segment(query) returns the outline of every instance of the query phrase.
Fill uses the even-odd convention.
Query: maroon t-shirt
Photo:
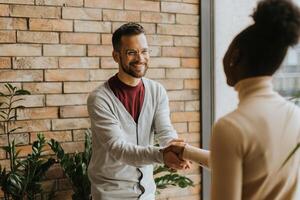
[[[124,83],[119,79],[117,75],[115,75],[108,80],[109,85],[112,90],[117,98],[119,99],[135,121],[136,123],[138,120],[139,114],[140,114],[144,99],[144,85],[142,81],[140,81],[138,85],[133,87]]]

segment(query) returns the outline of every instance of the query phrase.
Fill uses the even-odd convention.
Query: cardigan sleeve
[[[170,141],[178,138],[177,134],[173,127],[171,123],[169,105],[169,101],[166,90],[162,87],[164,86],[159,85],[159,87],[157,99],[157,104],[155,113],[154,118],[154,127],[156,139],[158,140],[160,146],[163,147],[167,146]]]
[[[161,152],[159,147],[150,146],[144,147],[140,146],[130,143],[125,140],[125,135],[119,125],[117,120],[108,107],[103,104],[100,99],[93,96],[89,96],[88,101],[88,110],[91,121],[91,127],[98,144],[105,147],[110,154],[116,159],[129,165],[139,167],[143,165],[151,164],[155,163],[163,163],[163,156]]]
[[[243,157],[242,148],[242,135],[240,130],[235,124],[230,121],[225,119],[221,119],[214,125],[211,141],[211,165],[212,177],[211,200],[240,200],[242,197],[242,161]]]

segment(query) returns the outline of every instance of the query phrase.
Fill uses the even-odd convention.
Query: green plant
[[[162,173],[164,174],[154,179],[158,190],[161,190],[166,188],[169,186],[176,186],[181,188],[185,188],[191,186],[193,186],[193,181],[190,179],[184,176],[179,174],[175,171],[165,166],[159,165],[157,166],[156,166],[153,172],[154,175],[158,175]]]
[[[40,181],[45,173],[54,162],[54,159],[46,159],[42,157],[43,148],[45,147],[46,143],[45,139],[43,135],[38,134],[38,140],[32,144],[32,153],[27,155],[25,158],[18,158],[20,150],[16,150],[15,140],[10,141],[10,135],[23,127],[13,127],[12,125],[17,119],[17,110],[25,107],[21,105],[17,105],[16,103],[25,99],[16,96],[31,94],[28,91],[17,88],[6,82],[5,86],[8,91],[8,94],[0,93],[0,112],[1,124],[3,128],[3,132],[7,135],[7,140],[8,146],[3,147],[9,157],[10,165],[9,170],[8,170],[0,165],[0,186],[4,193],[5,200],[11,199],[20,200],[26,199],[31,200],[35,199],[36,195],[42,192]]]
[[[50,147],[55,153],[61,166],[67,177],[71,182],[74,193],[72,197],[73,200],[87,200],[90,198],[91,188],[90,182],[88,178],[87,172],[87,168],[90,161],[92,152],[92,148],[91,133],[88,128],[85,135],[85,145],[84,152],[80,153],[70,154],[66,154],[61,146],[59,142],[58,142],[53,139],[49,142]],[[177,173],[166,167],[162,166],[157,166],[154,171],[154,175],[157,175],[161,173],[166,173],[162,176],[154,179],[158,189],[164,189],[171,185],[176,186],[183,188],[193,186],[193,181],[188,178]]]
[[[85,137],[85,145],[84,152],[77,153],[73,154],[66,154],[61,146],[59,142],[58,142],[53,139],[49,142],[50,147],[55,153],[61,166],[67,177],[71,183],[74,193],[72,196],[72,200],[90,200],[91,186],[89,179],[88,180],[87,168],[91,158],[92,149],[91,144],[91,137],[90,130],[87,130]]]

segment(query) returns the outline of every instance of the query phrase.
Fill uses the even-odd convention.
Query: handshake
[[[184,140],[180,139],[175,139],[168,143],[170,144],[166,148],[162,149],[164,164],[168,166],[170,168],[177,170],[187,169],[191,168],[192,161],[200,165],[209,169],[210,167],[210,151],[191,146],[184,142]]]
[[[192,162],[184,159],[183,156],[183,154],[186,144],[183,139],[173,139],[170,143],[169,141],[169,146],[168,146],[163,149],[162,149],[164,164],[168,167],[175,170],[189,169],[191,166]]]

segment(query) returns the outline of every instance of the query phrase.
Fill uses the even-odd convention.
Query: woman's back
[[[295,193],[300,185],[298,178],[300,163],[300,158],[299,154],[294,156],[283,168],[282,165],[289,154],[299,141],[300,137],[300,109],[296,106],[284,99],[272,90],[271,77],[258,77],[256,78],[246,79],[237,84],[235,88],[239,93],[240,103],[236,110],[222,118],[216,125],[214,131],[216,135],[222,134],[226,135],[221,139],[232,140],[231,150],[241,161],[241,174],[234,178],[241,179],[240,198],[257,200],[266,199],[274,200],[279,199],[287,200],[292,199],[297,199]],[[212,145],[211,153],[215,152],[213,157],[217,157],[227,163],[228,152],[214,151],[214,145]],[[234,133],[225,133],[235,129]],[[213,140],[219,140],[219,137],[213,137]],[[218,167],[223,167],[220,162]],[[218,141],[212,141],[212,143],[218,143]]]

